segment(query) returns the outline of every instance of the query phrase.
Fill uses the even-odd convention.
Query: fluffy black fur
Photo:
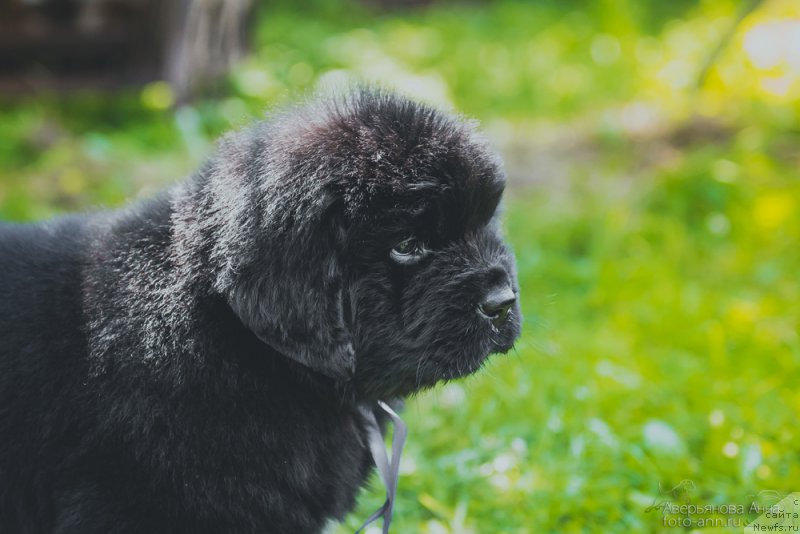
[[[286,111],[223,139],[216,155],[195,175],[157,197],[116,212],[69,216],[38,224],[0,225],[0,533],[316,533],[348,512],[372,468],[360,406],[407,395],[431,385],[475,371],[490,353],[508,351],[519,333],[520,313],[515,303],[506,322],[494,324],[476,310],[491,289],[505,285],[517,290],[513,257],[501,240],[495,216],[505,182],[497,160],[464,121],[390,94],[362,89],[343,99],[326,100]],[[398,262],[391,249],[413,234],[426,248],[414,262]]]

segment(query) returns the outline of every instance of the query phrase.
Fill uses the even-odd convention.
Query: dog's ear
[[[350,306],[340,244],[343,232],[337,204],[331,195],[322,194],[312,205],[305,205],[302,216],[283,217],[278,221],[265,221],[255,254],[238,266],[230,276],[232,282],[227,293],[230,306],[250,330],[266,344],[288,357],[315,371],[341,382],[351,379],[355,366],[355,356],[350,329]]]

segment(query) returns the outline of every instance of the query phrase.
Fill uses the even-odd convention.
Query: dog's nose
[[[516,301],[515,293],[509,285],[503,285],[489,292],[482,303],[478,307],[479,312],[484,316],[491,321],[494,326],[498,327],[506,322],[510,309]]]

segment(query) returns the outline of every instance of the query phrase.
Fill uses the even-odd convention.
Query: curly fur
[[[520,315],[516,304],[504,326],[493,326],[475,311],[488,289],[501,283],[517,288],[513,257],[501,239],[495,217],[505,182],[498,161],[467,122],[388,93],[362,89],[343,99],[328,99],[281,112],[221,141],[217,154],[192,177],[154,198],[119,211],[70,216],[32,225],[0,225],[0,533],[314,533],[348,513],[372,468],[360,407],[379,399],[402,398],[430,385],[475,371],[490,353],[508,351],[519,333]],[[398,265],[389,258],[391,247],[410,233],[425,241],[432,252],[416,265]]]

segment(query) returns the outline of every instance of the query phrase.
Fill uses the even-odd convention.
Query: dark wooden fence
[[[0,0],[0,92],[17,93],[51,90],[64,91],[87,88],[109,89],[142,84],[154,80],[165,80],[171,84],[179,101],[187,98],[196,87],[220,74],[245,50],[250,0]]]

